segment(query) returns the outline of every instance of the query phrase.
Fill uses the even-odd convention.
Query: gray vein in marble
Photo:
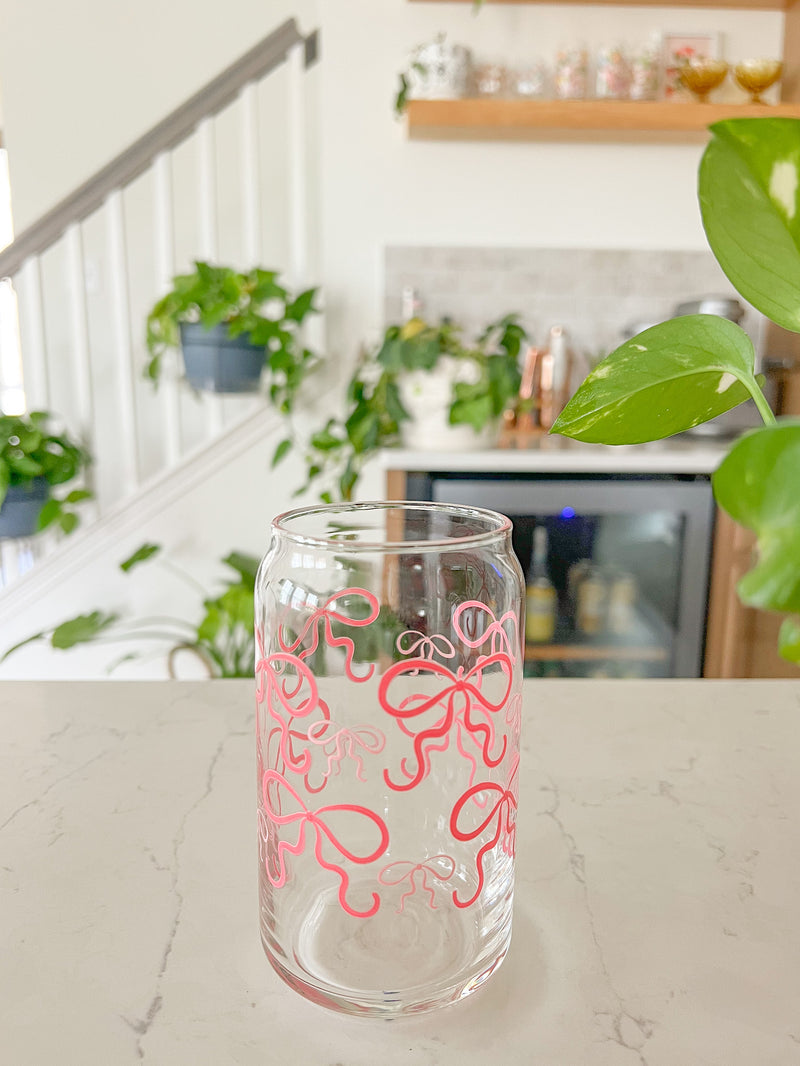
[[[602,1038],[638,1055],[639,1066],[648,1066],[643,1050],[645,1043],[653,1034],[656,1024],[653,1020],[631,1014],[626,1008],[622,995],[617,989],[611,976],[597,930],[595,917],[591,904],[586,876],[585,856],[579,849],[574,836],[567,830],[559,813],[561,802],[560,790],[552,778],[548,778],[550,784],[541,790],[551,792],[553,796],[552,806],[541,812],[555,823],[567,848],[569,869],[581,887],[592,940],[595,948],[600,968],[609,989],[619,1008],[617,1012],[594,1011],[595,1019],[608,1018],[611,1022],[611,1035]]]
[[[20,814],[31,808],[38,807],[45,798],[56,788],[72,778],[108,755],[111,749],[107,748],[101,751],[53,781],[37,796],[16,808],[0,825],[0,832],[7,828]]]
[[[144,1061],[146,1053],[143,1043],[161,1009],[163,1002],[161,991],[161,984],[166,973],[176,936],[180,925],[185,897],[179,886],[181,870],[180,863],[180,851],[185,839],[186,829],[190,818],[211,794],[213,787],[216,768],[228,742],[234,738],[249,735],[243,731],[231,730],[219,742],[209,763],[203,792],[184,812],[173,840],[172,861],[170,868],[170,890],[176,902],[175,914],[167,938],[156,979],[156,986],[154,994],[144,1018],[139,1020],[123,1019],[138,1035],[136,1050],[139,1059]],[[158,864],[155,857],[151,852],[150,857],[157,869],[166,869]]]

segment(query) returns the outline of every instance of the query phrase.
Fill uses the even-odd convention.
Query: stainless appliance
[[[489,507],[508,515],[514,523],[513,544],[524,571],[529,569],[535,527],[543,525],[547,531],[549,577],[557,591],[558,608],[554,639],[545,645],[527,644],[527,672],[541,676],[699,677],[702,670],[714,507],[708,475],[574,474],[464,474],[444,471],[408,474],[407,498]],[[603,589],[593,588],[595,604],[609,621],[589,632],[579,617],[574,582],[583,562]],[[623,606],[630,623],[620,628],[611,619]],[[625,589],[625,603],[613,603]]]

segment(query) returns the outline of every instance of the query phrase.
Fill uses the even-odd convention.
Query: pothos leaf
[[[794,617],[784,619],[779,632],[779,651],[781,656],[788,661],[800,664],[800,620]]]
[[[738,586],[739,597],[748,605],[790,613],[800,613],[800,444],[800,419],[781,419],[778,423],[760,428],[745,435],[735,443],[711,480],[717,501],[736,521],[755,532],[758,538],[758,562],[741,580]]]
[[[161,550],[161,546],[157,544],[147,543],[138,548],[135,552],[120,564],[120,568],[123,572],[127,573],[137,565],[151,558]]]
[[[716,258],[736,289],[759,310],[787,330],[800,331],[800,120],[789,118],[730,119],[711,126],[713,137],[704,154],[699,171],[699,199],[706,235]]]
[[[582,441],[609,444],[636,444],[664,438],[687,430],[740,404],[759,388],[754,375],[754,349],[746,333],[731,321],[712,315],[693,315],[673,319],[644,331],[615,350],[594,368],[558,417],[551,431]]]
[[[54,629],[51,639],[52,647],[64,650],[69,649],[78,644],[90,642],[95,639],[118,620],[118,614],[104,614],[98,610],[86,615],[81,615],[62,623]]]

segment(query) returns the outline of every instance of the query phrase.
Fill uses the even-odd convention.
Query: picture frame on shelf
[[[680,84],[679,71],[681,63],[695,59],[714,59],[721,58],[721,34],[717,32],[685,31],[663,32],[662,39],[662,64],[663,72],[661,97],[665,100],[676,101],[691,98],[691,94]]]

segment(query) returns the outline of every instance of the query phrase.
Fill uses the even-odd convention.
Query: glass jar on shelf
[[[630,73],[630,99],[645,101],[654,100],[658,98],[661,79],[661,40],[659,35],[651,38],[648,42],[636,49],[631,56]]]
[[[560,99],[586,99],[588,87],[588,53],[586,48],[582,46],[574,46],[560,49],[556,55],[554,71],[554,81],[555,95]]]
[[[473,69],[473,86],[475,95],[480,97],[497,98],[508,94],[509,72],[503,64],[498,62],[480,62]]]
[[[596,61],[595,94],[598,99],[612,99],[616,100],[628,98],[631,84],[631,70],[627,55],[622,47],[618,45],[601,47],[597,52]]]
[[[548,69],[542,60],[536,60],[511,72],[510,79],[512,90],[517,97],[529,99],[544,98],[547,94]]]

